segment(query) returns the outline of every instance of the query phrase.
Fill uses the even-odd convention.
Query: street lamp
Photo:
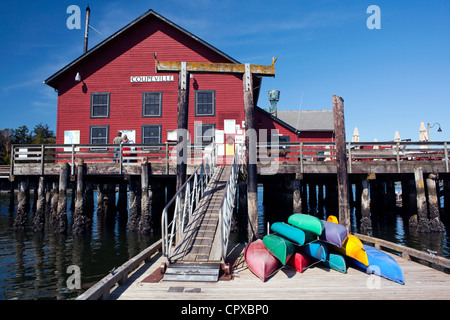
[[[437,133],[438,132],[442,132],[442,131],[441,127],[439,123],[434,123],[431,127],[429,122],[428,124],[427,122],[427,130],[429,142],[431,140],[430,137],[430,129],[437,125],[438,125]]]

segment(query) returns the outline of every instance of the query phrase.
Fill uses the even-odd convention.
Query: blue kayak
[[[313,234],[290,225],[282,222],[276,222],[271,225],[271,230],[277,234],[297,244],[302,245],[315,239],[317,237]]]
[[[367,266],[354,259],[350,258],[349,260],[358,268],[370,274],[374,274],[385,278],[392,281],[402,284],[404,284],[404,280],[403,273],[400,267],[394,258],[383,252],[373,247],[364,245],[364,248],[367,254],[369,265]]]
[[[302,246],[302,250],[308,255],[321,261],[327,261],[328,255],[329,257],[328,251],[328,247],[324,242],[320,241],[314,241]]]
[[[348,235],[346,227],[342,225],[335,223],[326,221],[322,221],[324,228],[322,233],[319,238],[319,239],[334,245],[340,248],[345,240],[347,239],[347,235]]]

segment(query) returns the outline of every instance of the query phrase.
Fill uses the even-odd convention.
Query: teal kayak
[[[323,261],[323,264],[332,269],[336,270],[340,272],[345,273],[347,272],[347,266],[345,258],[341,255],[336,253],[329,252],[326,261]]]
[[[317,236],[311,233],[282,222],[276,222],[271,225],[271,230],[277,234],[297,244],[302,245],[308,242],[315,240]]]
[[[274,256],[285,266],[291,256],[295,250],[294,244],[282,237],[274,234],[270,234],[263,237],[263,242],[266,247],[272,254]]]
[[[312,232],[313,233],[320,236],[322,234],[324,227],[322,220],[316,217],[309,215],[297,213],[295,213],[288,218],[288,223],[293,226],[301,229],[304,231]]]

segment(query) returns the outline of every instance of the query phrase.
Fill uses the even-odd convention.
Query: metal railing
[[[212,144],[205,148],[205,154],[201,163],[194,172],[167,204],[162,213],[161,225],[162,237],[162,250],[165,257],[170,257],[172,247],[177,240],[184,234],[185,226],[190,222],[192,215],[200,200],[208,183],[213,175],[217,162],[215,146]],[[169,223],[169,211],[173,204],[175,204],[172,220]]]
[[[224,198],[221,205],[219,212],[219,225],[221,232],[221,254],[222,262],[224,262],[226,257],[228,245],[231,224],[231,220],[233,213],[236,201],[237,186],[238,182],[240,165],[243,161],[242,156],[243,152],[239,146],[236,151],[231,168],[231,173],[226,185]]]

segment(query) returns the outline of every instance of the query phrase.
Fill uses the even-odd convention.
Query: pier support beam
[[[189,95],[188,91],[189,85],[189,78],[186,67],[186,62],[181,62],[181,69],[179,73],[178,93],[177,118],[177,174],[176,189],[177,191],[182,187],[186,180],[187,170],[187,156],[188,152],[187,147],[187,136],[188,114],[188,99]]]
[[[440,219],[439,207],[437,191],[436,184],[437,174],[429,174],[426,179],[428,195],[429,214],[430,218],[430,230],[436,232],[442,232],[445,230],[443,224]]]
[[[247,154],[247,189],[248,211],[249,222],[248,227],[248,241],[249,243],[257,239],[259,235],[258,224],[257,192],[257,151],[256,147],[257,143],[257,136],[255,128],[255,110],[253,92],[253,77],[250,68],[250,64],[245,64],[245,72],[243,78],[244,111],[245,115],[245,139]]]
[[[85,168],[84,166],[84,162],[81,158],[77,165],[76,172],[77,176],[76,193],[75,205],[74,214],[74,221],[72,231],[73,234],[81,234],[87,231],[91,225],[91,220],[88,215],[85,209],[86,208],[85,199],[85,189],[84,172]]]
[[[367,179],[362,181],[361,203],[361,219],[360,224],[361,232],[363,233],[367,233],[371,231],[372,229],[372,224],[370,216],[370,205],[371,199],[370,201],[369,183],[369,179],[368,181]]]
[[[303,176],[304,175],[300,173],[296,173],[295,178],[293,181],[293,187],[292,185],[293,191],[293,212],[296,213],[302,213],[302,205],[301,188]]]
[[[18,183],[17,209],[16,216],[14,224],[14,229],[19,230],[23,230],[25,227],[27,219],[27,216],[29,212],[29,199],[27,199],[29,196],[29,178],[27,177],[23,179]]]
[[[129,231],[138,231],[139,227],[141,203],[140,196],[139,188],[137,178],[131,175],[129,183],[129,212],[128,227]]]
[[[336,152],[337,174],[338,191],[339,213],[339,223],[345,226],[349,233],[351,230],[349,196],[349,182],[347,166],[346,144],[345,135],[345,127],[343,103],[343,99],[337,95],[333,95],[333,106],[334,120],[335,136]]]
[[[427,210],[428,212],[424,181],[423,176],[423,171],[421,167],[414,169],[416,189],[417,208],[418,212],[417,216],[412,216],[410,219],[410,225],[417,225],[417,232],[429,232],[430,230],[428,215]],[[413,220],[416,219],[416,221]]]
[[[36,209],[36,211],[33,220],[33,231],[38,232],[36,231],[41,231],[44,229],[45,221],[45,216],[46,194],[46,185],[44,176],[39,177],[39,178],[37,194]]]
[[[149,187],[149,166],[148,161],[146,158],[141,164],[141,213],[139,223],[139,233],[147,234],[152,232],[151,213],[151,209],[152,193]]]
[[[68,223],[67,218],[67,189],[69,177],[69,163],[61,163],[60,165],[59,182],[58,203],[56,215],[54,215],[52,220],[53,224],[54,232],[57,233],[63,233],[67,232]]]

